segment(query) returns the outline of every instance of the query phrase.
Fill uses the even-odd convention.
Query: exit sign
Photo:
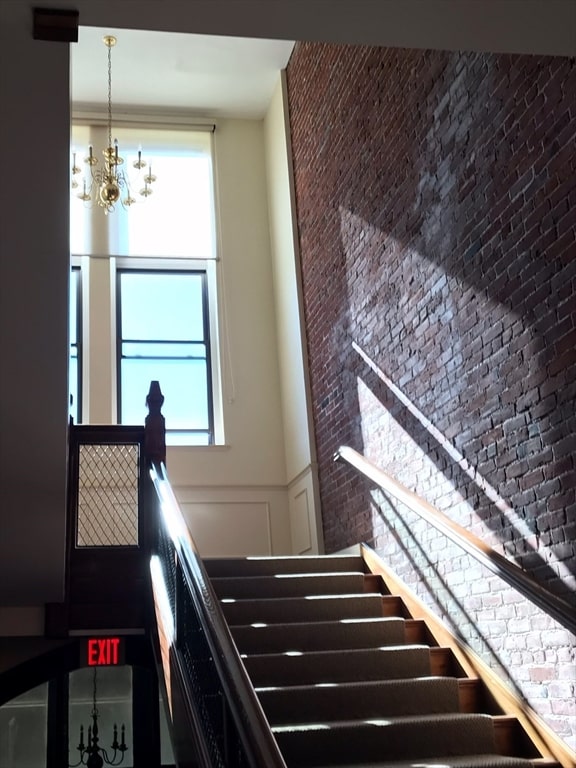
[[[101,638],[87,638],[84,648],[85,656],[84,662],[88,666],[110,666],[119,665],[124,663],[124,643],[122,638],[118,637],[105,637]]]

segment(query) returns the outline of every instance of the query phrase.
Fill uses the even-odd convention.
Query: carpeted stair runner
[[[221,602],[224,613],[230,625],[253,623],[321,621],[339,620],[343,618],[363,618],[381,616],[382,612],[380,596],[375,594],[313,595],[305,597],[287,597],[256,599],[237,599],[223,598]]]
[[[337,650],[373,647],[379,645],[398,645],[404,643],[405,631],[404,619],[387,617],[351,618],[345,621],[294,623],[281,623],[258,626],[247,625],[231,627],[232,633],[238,647],[242,648],[244,653],[251,654],[294,651]]]
[[[402,615],[387,615],[402,603],[373,591],[374,581],[366,577],[362,558],[353,556],[205,559],[207,570],[244,663],[289,768],[337,766],[347,768],[531,768],[533,761],[508,754],[509,744],[502,739],[491,715],[460,711],[460,683],[456,677],[437,670],[449,667],[446,653],[424,644],[406,641],[408,625]]]
[[[492,721],[488,715],[442,714],[403,717],[375,718],[369,721],[333,721],[328,728],[324,723],[318,723],[315,727],[308,724],[272,727],[288,765],[316,765],[329,755],[338,763],[344,761],[351,762],[361,754],[363,761],[376,760],[384,756],[392,756],[396,759],[418,759],[433,756],[439,758],[456,754],[478,755],[495,751]]]
[[[356,681],[381,680],[400,677],[406,678],[430,675],[429,647],[423,646],[385,646],[380,648],[301,653],[287,650],[285,654],[267,654],[249,655],[244,658],[244,664],[255,687],[275,685],[302,685],[307,683],[315,685]]]
[[[334,685],[312,685],[259,688],[258,695],[271,725],[315,720],[326,721],[339,720],[345,711],[348,719],[363,719],[380,717],[413,715],[420,711],[422,698],[427,698],[429,702],[429,714],[459,711],[459,692],[458,681],[453,678],[420,677],[414,679],[350,682]]]

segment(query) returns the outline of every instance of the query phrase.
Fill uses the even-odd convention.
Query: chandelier
[[[86,174],[81,178],[82,190],[75,195],[84,202],[96,202],[106,214],[113,211],[118,201],[126,209],[136,202],[131,190],[137,183],[140,188],[138,194],[145,199],[152,194],[151,184],[156,180],[150,165],[146,171],[147,162],[142,159],[142,152],[140,147],[132,166],[136,169],[137,179],[131,180],[122,168],[124,160],[120,153],[117,139],[112,140],[112,104],[111,97],[112,85],[111,52],[117,41],[116,37],[108,34],[102,38],[108,50],[108,145],[102,152],[104,161],[100,164],[90,144],[88,153],[83,162],[88,166]],[[76,177],[82,175],[82,168],[77,165],[76,152],[72,152],[72,189],[80,188],[80,183]]]
[[[77,763],[69,764],[69,768],[77,768],[82,765],[88,768],[101,768],[105,765],[118,766],[123,762],[125,753],[128,749],[125,743],[125,724],[121,725],[121,741],[118,743],[118,733],[117,724],[113,725],[113,737],[110,752],[99,745],[99,736],[97,698],[97,668],[94,666],[93,687],[93,706],[91,714],[92,724],[87,727],[87,744],[84,743],[84,726],[80,725],[80,734],[78,747],[79,759]]]

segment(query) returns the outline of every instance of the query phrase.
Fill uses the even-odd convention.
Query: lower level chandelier
[[[96,202],[106,214],[113,211],[118,201],[126,209],[137,201],[131,191],[131,181],[122,168],[124,160],[120,153],[117,139],[112,140],[112,111],[111,92],[112,88],[111,51],[117,42],[116,36],[106,35],[102,39],[108,50],[108,146],[102,150],[103,160],[102,165],[94,154],[92,145],[89,146],[88,155],[83,159],[88,168],[86,174],[80,181],[76,178],[82,174],[82,168],[77,165],[76,152],[73,152],[72,167],[72,189],[78,189],[82,183],[82,191],[77,193],[77,197],[84,202]],[[151,186],[156,179],[146,161],[142,159],[142,152],[139,148],[137,156],[132,165],[141,178],[135,182],[141,187],[137,193],[145,199],[152,194]]]
[[[75,763],[69,763],[69,768],[77,768],[82,765],[91,768],[101,768],[105,765],[110,766],[118,766],[123,762],[125,754],[128,749],[125,742],[125,724],[121,725],[121,741],[118,743],[118,729],[115,723],[113,727],[113,738],[109,751],[99,745],[99,731],[98,720],[99,714],[97,704],[97,668],[94,666],[93,685],[93,705],[91,714],[92,724],[87,727],[87,744],[84,743],[84,726],[80,725],[80,735],[77,749],[79,753],[79,760]]]

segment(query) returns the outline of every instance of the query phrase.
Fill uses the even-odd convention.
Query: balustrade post
[[[161,391],[159,382],[154,380],[150,384],[149,392],[146,398],[146,403],[149,412],[145,419],[145,434],[144,447],[146,458],[149,463],[161,464],[166,462],[165,425],[165,419],[161,412],[161,408],[164,401],[164,397]]]

